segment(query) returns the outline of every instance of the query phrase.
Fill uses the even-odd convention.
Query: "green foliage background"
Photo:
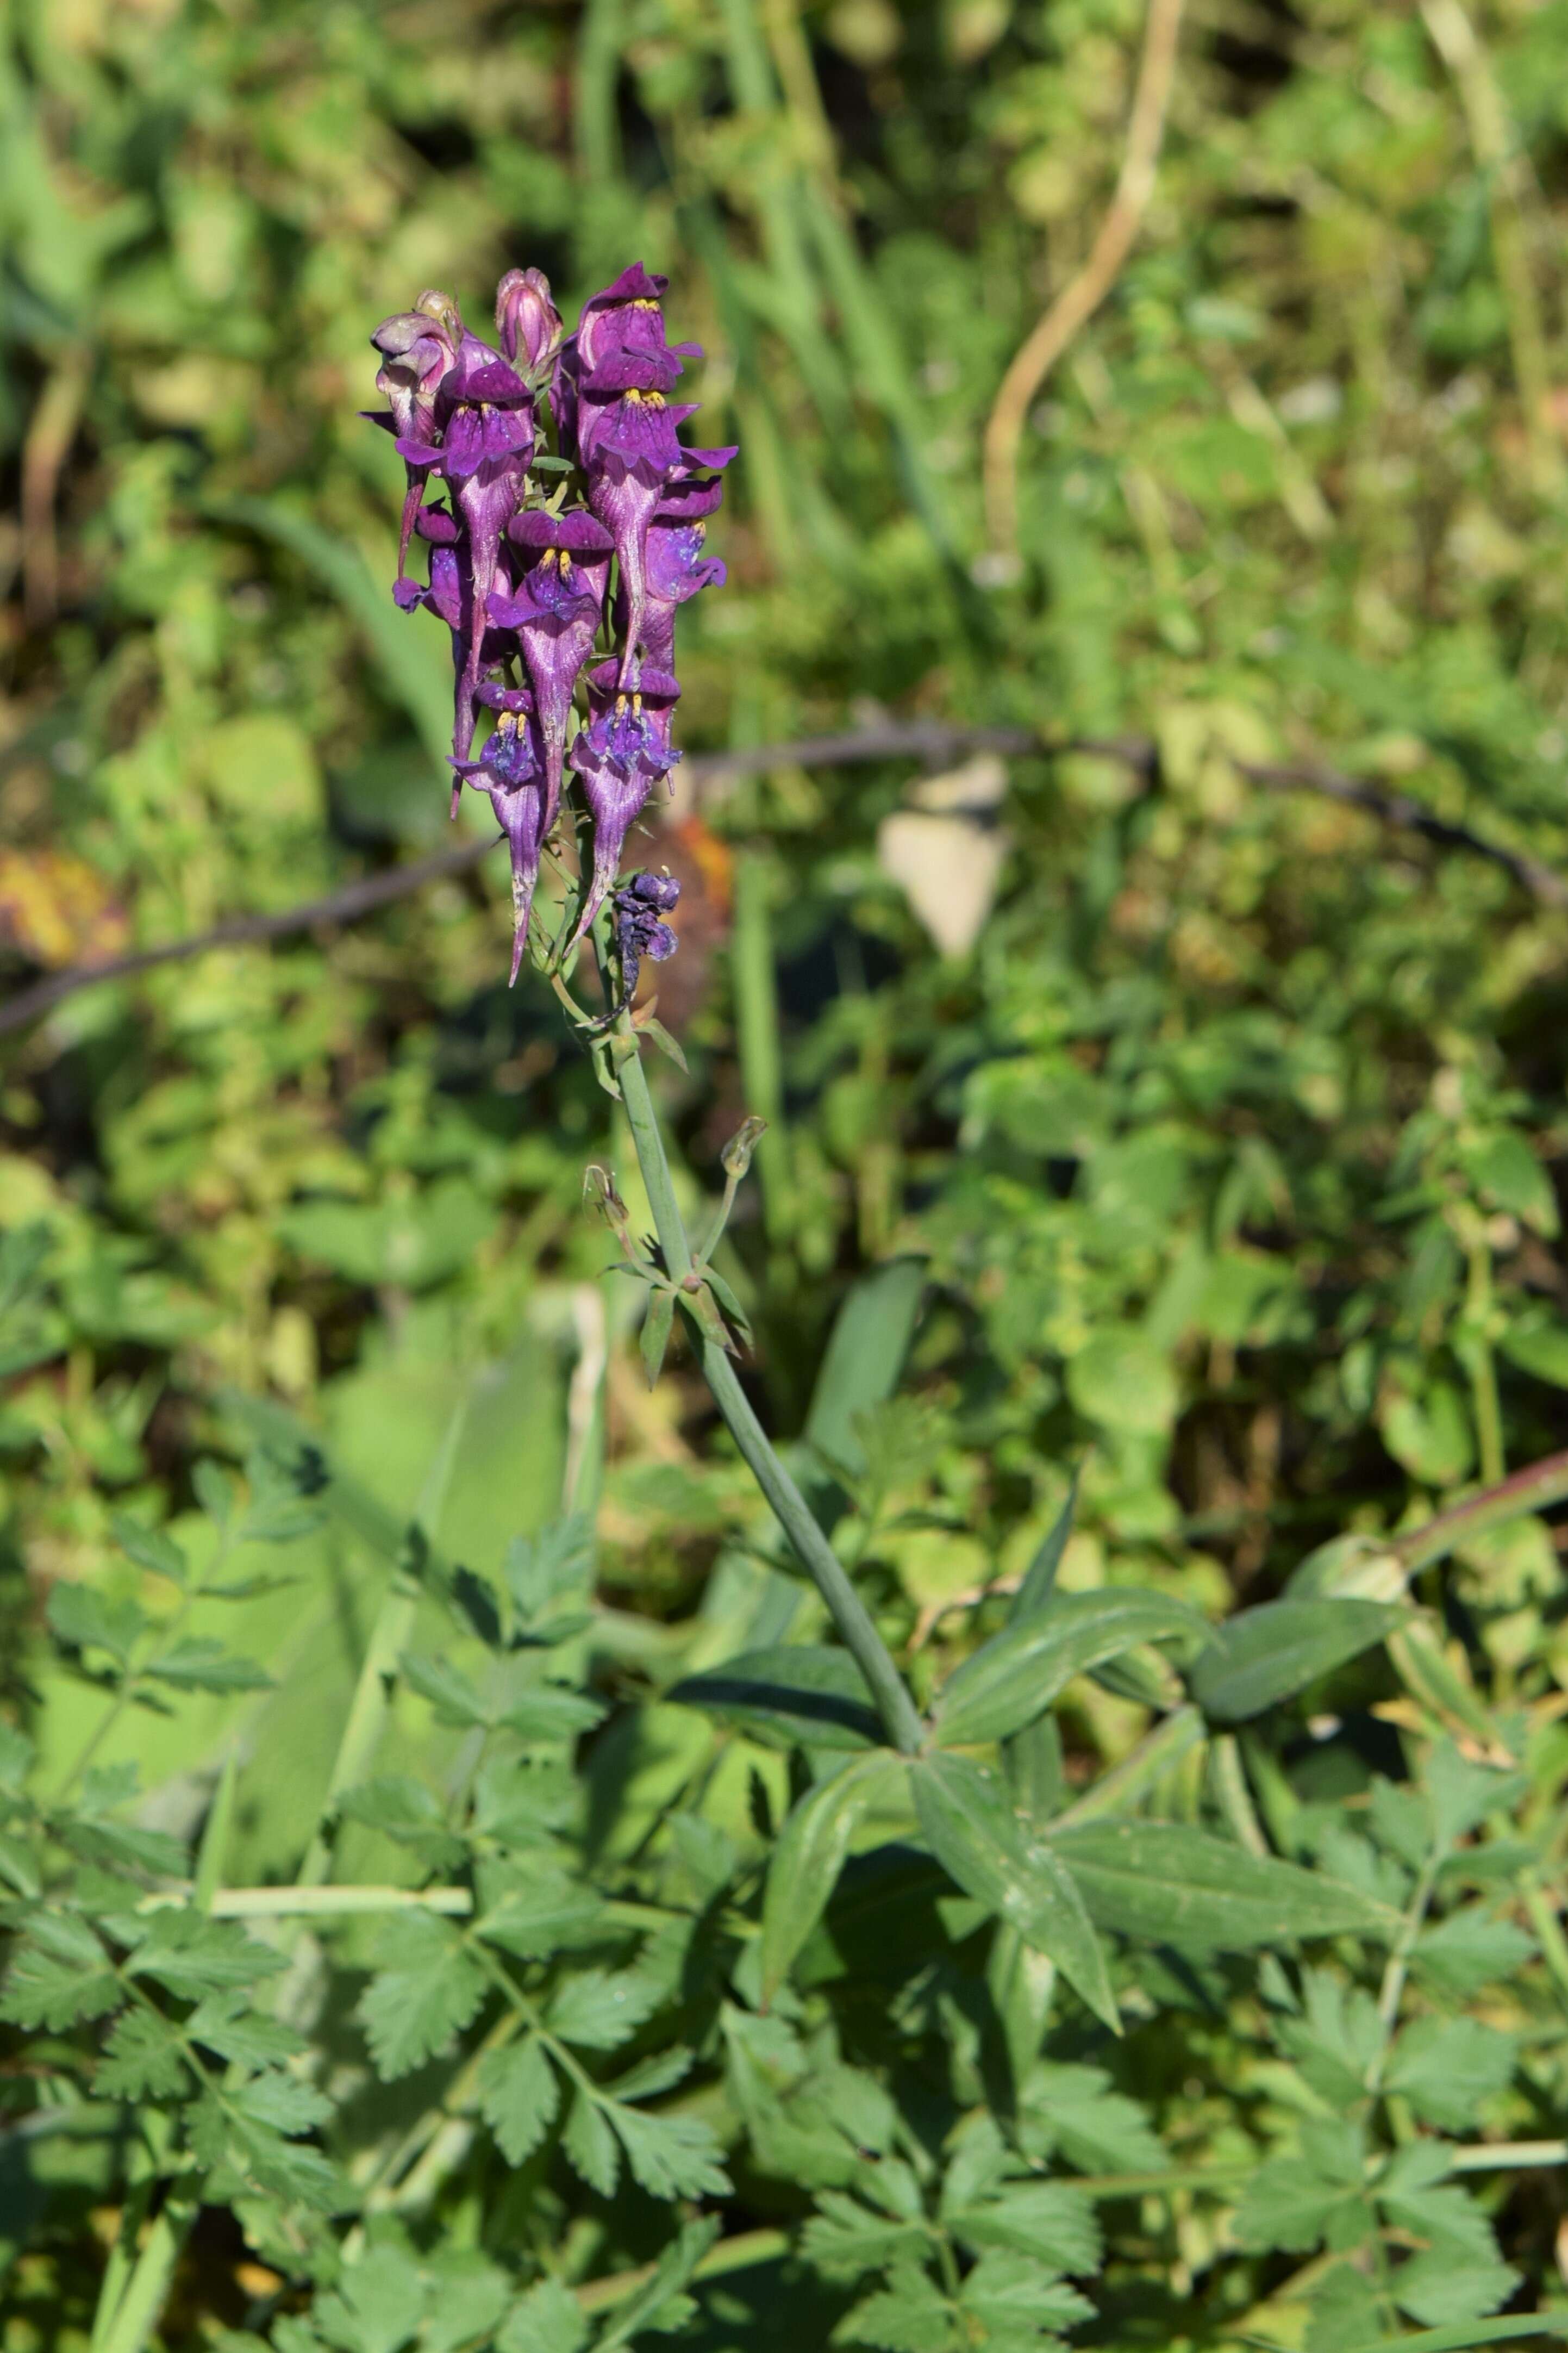
[[[961,1657],[972,1605],[937,1614],[996,1577],[1017,1577],[1085,1456],[1064,1581],[1150,1586],[1220,1614],[1274,1592],[1319,1544],[1396,1529],[1563,1437],[1568,1297],[1557,1246],[1567,1144],[1568,917],[1464,847],[1436,849],[1309,790],[1266,790],[1235,765],[1313,756],[1568,875],[1568,5],[1194,0],[1145,232],[1035,406],[1023,452],[1018,576],[986,560],[979,437],[1004,367],[1083,254],[1117,176],[1142,13],[1122,0],[12,0],[0,48],[0,459],[20,519],[1,526],[0,916],[16,982],[111,944],[276,909],[445,839],[444,651],[391,611],[400,467],[355,411],[372,404],[368,328],[430,282],[483,323],[484,290],[511,263],[541,262],[565,310],[635,255],[670,273],[669,316],[705,345],[703,439],[739,439],[715,541],[731,584],[683,621],[682,738],[693,751],[785,741],[896,713],[1040,731],[1041,755],[1011,765],[1002,891],[972,953],[942,957],[877,855],[879,823],[902,805],[910,763],[809,772],[784,762],[701,804],[709,877],[681,987],[686,1072],[659,1076],[693,1204],[749,1108],[774,1122],[721,1262],[750,1311],[771,1428],[795,1440],[836,1314],[869,1270],[910,1256],[928,1262],[924,1307],[898,1402],[811,1430],[851,1486],[861,1584],[921,1681]],[[605,1452],[569,1405],[609,1240],[582,1215],[582,1166],[611,1160],[640,1208],[605,1098],[550,998],[504,977],[504,884],[484,869],[353,928],[232,951],[79,996],[4,1043],[0,1228],[42,1222],[42,1283],[4,1336],[5,1707],[63,1773],[103,1702],[43,1630],[49,1591],[157,1601],[110,1537],[114,1515],[204,1527],[192,1467],[304,1429],[358,1501],[299,1544],[293,1584],[235,1602],[221,1620],[277,1683],[247,1702],[228,1876],[237,1884],[290,1877],[316,1827],[385,1555],[365,1537],[418,1512],[446,1558],[492,1567],[518,1535],[590,1502],[597,1511],[600,1852],[630,1870],[676,1807],[744,1858],[761,1838],[744,1742],[710,1752],[693,1712],[658,1695],[739,1646],[766,1521],[684,1361],[650,1398],[637,1366],[632,1287],[611,1282]],[[1500,1746],[1526,1767],[1521,1810],[1549,1888],[1560,1868],[1568,1658],[1550,1528],[1526,1517],[1429,1575],[1475,1704],[1503,1710]],[[1318,2243],[1254,2217],[1238,2237],[1210,2203],[1127,2209],[1089,2343],[1301,2342],[1302,2301],[1276,2307],[1277,2256]],[[1283,2095],[1235,1988],[1210,1988],[1136,2088],[1156,2132],[1205,2151],[1312,2104]],[[1421,1778],[1415,1704],[1385,1663],[1277,1728],[1299,1806],[1363,1806]],[[12,2247],[5,2353],[86,2343],[112,2203],[89,2165],[60,2168]],[[232,1694],[125,1713],[100,1761],[137,1764],[147,1827],[196,1831],[237,1717]],[[1486,2018],[1527,2054],[1497,2126],[1514,2138],[1560,2131],[1566,2071],[1560,1985],[1501,1968]],[[237,2236],[197,2242],[163,2342],[257,2325]],[[1063,1720],[1069,1783],[1118,1764],[1153,1722],[1148,1693],[1071,1688]],[[1550,2174],[1490,2201],[1527,2294],[1550,2295],[1561,2189]],[[562,2210],[573,2283],[651,2253],[647,2218]],[[374,1809],[340,1839],[340,1877],[415,1877]],[[446,1754],[427,1697],[396,1696],[397,1771]],[[741,2341],[773,2294],[704,2307],[714,2345]],[[1066,740],[1152,737],[1158,778]],[[1201,1754],[1163,1810],[1205,1819]],[[475,2246],[484,2197],[429,2210]],[[26,2065],[0,2075],[0,2100],[25,2114]]]

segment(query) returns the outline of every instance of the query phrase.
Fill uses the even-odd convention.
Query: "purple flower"
[[[573,941],[584,937],[614,882],[626,837],[653,786],[681,757],[668,741],[679,684],[669,675],[646,673],[638,689],[628,691],[620,688],[617,664],[613,659],[597,666],[589,677],[591,723],[578,734],[569,758],[595,822],[594,863],[589,892]]]
[[[488,608],[491,623],[517,633],[533,691],[553,807],[559,797],[575,681],[591,651],[602,616],[613,543],[610,533],[591,515],[580,510],[560,517],[537,510],[512,518],[508,538],[524,557],[525,568],[514,591],[492,593]]]
[[[549,794],[530,695],[522,689],[488,686],[480,690],[482,701],[499,712],[496,727],[477,760],[453,758],[458,778],[485,791],[510,844],[514,917],[514,936],[509,985],[514,985],[521,966],[543,844],[554,821],[559,798]]]
[[[390,417],[373,419],[393,430],[398,440],[429,440],[438,386],[455,361],[464,331],[456,303],[438,290],[427,290],[419,295],[414,311],[384,320],[370,340],[384,356],[374,383],[389,402]],[[424,467],[405,460],[406,490],[400,533],[398,576],[403,577],[413,522],[425,494]]]
[[[645,542],[645,594],[638,645],[640,659],[655,670],[673,675],[675,665],[676,608],[708,586],[722,586],[728,575],[722,560],[705,555],[706,518],[719,508],[723,495],[721,480],[668,482],[649,522]],[[616,612],[617,630],[629,641],[631,631],[629,596],[618,593]]]
[[[679,942],[674,929],[661,918],[675,908],[680,894],[679,881],[667,873],[657,875],[645,871],[634,875],[614,894],[615,934],[621,960],[627,1000],[635,993],[640,962],[645,957],[662,963],[674,954]]]
[[[459,672],[454,737],[454,755],[465,758],[473,736],[474,705],[482,661],[485,612],[499,572],[500,552],[507,524],[520,506],[534,447],[533,396],[502,356],[471,334],[464,333],[456,360],[437,386],[434,419],[439,443],[410,438],[397,443],[409,463],[438,468],[448,484],[466,534],[468,607],[465,625],[468,648]]]
[[[496,326],[502,351],[509,361],[522,365],[537,389],[551,369],[561,340],[563,322],[553,304],[548,278],[533,268],[507,271],[497,287]]]
[[[647,534],[664,483],[679,477],[689,462],[676,430],[694,408],[668,399],[686,357],[700,356],[700,346],[667,344],[660,300],[668,281],[637,263],[585,304],[575,333],[563,351],[559,414],[574,451],[586,471],[589,505],[613,535],[619,566],[619,612],[624,616],[619,681],[629,690],[639,682],[638,650],[646,596]]]

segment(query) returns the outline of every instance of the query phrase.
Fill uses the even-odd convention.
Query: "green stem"
[[[418,1587],[405,1570],[395,1567],[374,1625],[322,1804],[317,1828],[297,1877],[299,1886],[318,1886],[331,1877],[333,1847],[327,1831],[342,1793],[365,1778],[384,1730],[402,1654],[413,1637],[419,1599]],[[415,1513],[415,1524],[429,1541],[435,1538],[468,1407],[466,1393],[453,1411]]]
[[[1449,1554],[1458,1545],[1514,1518],[1539,1512],[1568,1497],[1568,1449],[1520,1470],[1506,1479],[1440,1514],[1395,1542],[1391,1549],[1408,1577]]]
[[[764,1225],[770,1242],[783,1239],[787,1204],[784,1180],[787,1145],[783,1125],[784,1096],[779,1011],[769,896],[769,873],[766,862],[754,852],[746,852],[737,860],[733,929],[731,957],[738,1050],[746,1106],[769,1124],[757,1149]]]
[[[1368,2091],[1377,2094],[1395,2031],[1410,1960],[1432,1899],[1444,1854],[1435,1848],[1417,1878],[1401,1929],[1389,1953],[1379,1994],[1378,2015],[1381,2032],[1379,2045],[1363,2078]]]
[[[701,1367],[722,1419],[807,1573],[816,1585],[846,1646],[860,1667],[892,1745],[908,1755],[917,1752],[923,1737],[920,1716],[888,1650],[804,1498],[775,1452],[748,1401],[725,1349],[693,1328]],[[616,1027],[625,1055],[617,1067],[621,1093],[668,1273],[678,1285],[691,1273],[691,1257],[633,1025],[625,1014]]]
[[[720,2240],[693,2267],[690,2277],[706,2279],[780,2257],[790,2251],[791,2235],[782,2229],[763,2227]],[[656,2267],[650,2263],[638,2269],[590,2281],[575,2290],[577,2303],[585,2314],[592,2315],[626,2301],[652,2279]]]
[[[149,2231],[106,2332],[95,2341],[94,2353],[142,2353],[159,2320],[174,2269],[199,2211],[199,2200],[189,2195],[171,2195]]]

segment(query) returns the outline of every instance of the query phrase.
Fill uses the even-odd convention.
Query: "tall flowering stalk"
[[[393,433],[408,473],[395,598],[405,610],[430,609],[450,632],[455,676],[453,814],[464,784],[487,794],[510,848],[514,902],[513,982],[521,965],[542,856],[575,797],[592,831],[570,954],[608,902],[614,918],[599,953],[611,1012],[596,1024],[603,1078],[621,1099],[645,1183],[656,1234],[645,1250],[632,1238],[609,1177],[589,1171],[650,1301],[641,1345],[654,1378],[679,1310],[722,1418],[867,1679],[891,1746],[912,1756],[923,1737],[919,1715],[880,1635],[746,1398],[730,1357],[744,1315],[710,1260],[761,1123],[747,1121],[728,1154],[725,1206],[702,1253],[695,1254],[679,1209],[629,1006],[641,963],[671,955],[679,886],[669,876],[620,874],[626,836],[654,787],[674,768],[678,608],[726,573],[704,543],[734,448],[685,448],[678,433],[693,407],[669,398],[697,346],[668,343],[661,304],[667,282],[637,263],[589,300],[568,337],[540,271],[510,270],[497,290],[495,349],[468,332],[451,299],[432,290],[374,332],[388,412],[374,419]],[[408,576],[407,556],[416,540],[429,550],[426,582]]]
[[[576,330],[566,336],[546,279],[535,269],[508,271],[497,290],[495,348],[468,332],[451,298],[433,290],[376,328],[371,341],[383,360],[375,381],[390,406],[373,419],[393,434],[408,477],[394,595],[404,610],[430,609],[450,631],[455,676],[453,816],[464,784],[487,794],[510,849],[514,906],[513,982],[521,965],[542,856],[561,822],[569,781],[592,827],[582,902],[569,947],[577,944],[616,885],[626,836],[652,790],[681,756],[670,739],[679,687],[675,670],[675,610],[703,586],[723,583],[724,565],[701,552],[707,517],[718,508],[732,448],[686,448],[677,431],[694,408],[668,396],[698,345],[668,343],[661,304],[668,281],[637,263],[584,304]],[[426,583],[409,577],[407,557],[416,539],[429,550]]]

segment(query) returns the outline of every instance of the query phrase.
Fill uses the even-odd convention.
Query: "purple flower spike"
[[[609,533],[589,514],[579,511],[561,517],[536,511],[512,518],[508,536],[525,559],[525,568],[515,592],[493,594],[488,606],[491,623],[517,633],[533,691],[553,808],[560,794],[575,681],[591,652],[602,615],[614,543]]]
[[[487,792],[510,849],[514,934],[509,984],[514,986],[521,967],[542,849],[557,813],[546,786],[540,744],[525,690],[486,688],[482,694],[500,712],[494,731],[478,760],[453,760],[459,779]]]
[[[620,690],[616,661],[601,663],[589,678],[592,719],[574,744],[569,759],[595,821],[594,864],[589,893],[572,944],[584,936],[615,881],[626,837],[654,786],[682,756],[669,744],[670,730],[679,687],[672,677],[647,672],[639,690],[628,692]]]
[[[723,498],[719,475],[736,451],[683,448],[679,429],[694,410],[671,396],[697,345],[668,343],[661,304],[667,280],[636,263],[585,303],[574,333],[564,339],[547,279],[535,269],[508,270],[496,291],[496,348],[467,332],[448,297],[430,292],[375,331],[388,412],[374,420],[393,434],[408,477],[395,600],[403,610],[429,609],[448,630],[456,679],[452,754],[454,816],[464,781],[487,793],[510,845],[515,916],[512,978],[521,967],[542,855],[556,824],[570,768],[593,824],[593,853],[574,946],[615,888],[626,834],[655,785],[681,757],[669,740],[679,690],[674,670],[677,608],[726,573],[704,545],[705,524]],[[679,892],[669,877],[635,876],[615,899],[623,970],[673,953],[676,934],[664,919]],[[557,455],[583,469],[581,501],[563,512],[563,489],[531,479],[541,405]],[[612,556],[617,563],[613,651],[595,663],[595,648],[605,614]],[[428,586],[406,575],[407,546],[416,532],[429,549]],[[498,715],[491,733],[472,757],[478,717],[487,708]],[[586,670],[588,719],[574,733],[574,702]]]

